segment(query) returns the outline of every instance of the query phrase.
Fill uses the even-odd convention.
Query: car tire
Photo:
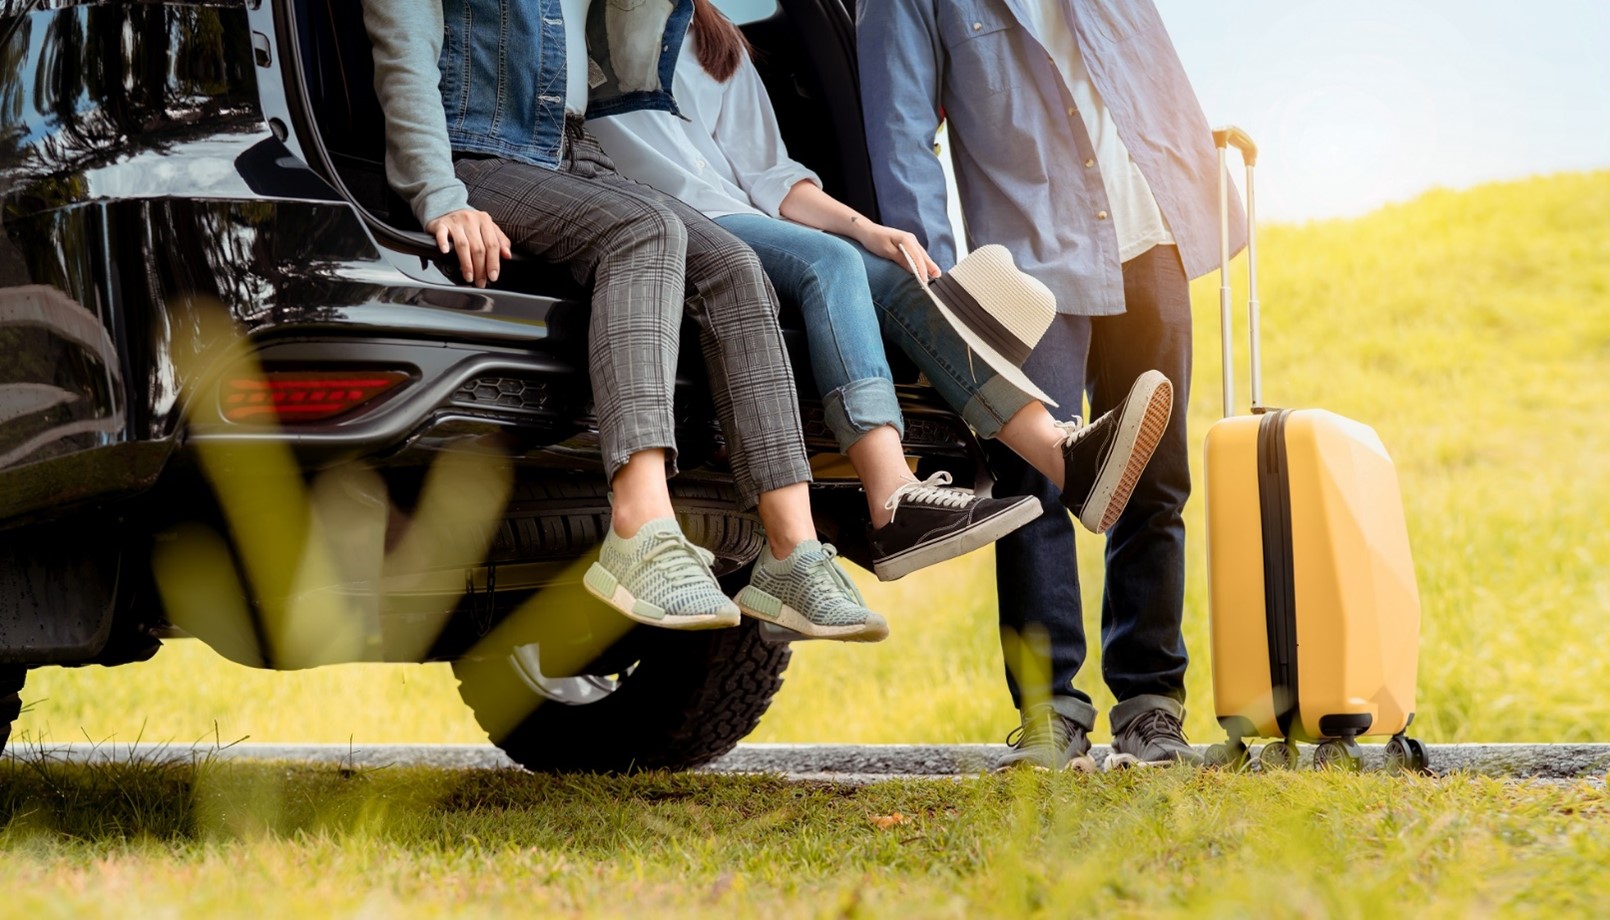
[[[534,478],[517,481],[487,558],[497,564],[544,558],[574,558],[595,550],[603,539],[610,521],[607,487],[598,477],[578,478]],[[691,541],[712,551],[717,557],[715,568],[718,575],[734,571],[756,558],[764,538],[757,516],[737,511],[736,492],[729,483],[672,480],[669,485],[673,506],[685,534]]]
[[[534,772],[626,773],[647,770],[685,770],[708,763],[725,754],[755,728],[781,686],[791,650],[763,641],[757,623],[747,618],[736,628],[681,633],[640,626],[625,641],[634,643],[634,661],[613,678],[587,677],[570,678],[609,688],[584,701],[562,702],[538,690],[530,675],[531,661],[519,659],[514,650],[502,656],[454,662],[462,697],[494,742],[515,762]]]
[[[4,751],[14,722],[19,716],[22,708],[21,693],[26,678],[26,668],[18,665],[0,665],[0,751]]]

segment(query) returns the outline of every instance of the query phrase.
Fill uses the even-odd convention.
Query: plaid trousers
[[[715,406],[724,434],[743,511],[754,507],[761,493],[810,479],[793,376],[777,320],[777,298],[755,254],[738,239],[680,201],[621,176],[579,120],[567,119],[565,152],[555,171],[497,157],[463,157],[454,165],[474,207],[487,211],[521,253],[568,267],[576,281],[593,289],[589,334],[589,368],[604,463],[610,479],[632,454],[655,447],[667,450],[675,474],[673,394],[683,312],[695,319]]]

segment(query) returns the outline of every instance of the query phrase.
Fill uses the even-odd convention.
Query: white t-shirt
[[[1069,89],[1095,151],[1096,167],[1100,170],[1119,246],[1120,260],[1126,262],[1158,245],[1171,244],[1174,240],[1147,182],[1120,138],[1113,118],[1097,92],[1083,63],[1074,31],[1067,19],[1066,0],[1034,0],[1026,5],[1031,31],[1038,36]]]
[[[586,32],[587,17],[592,0],[561,0],[561,7],[564,23],[566,78],[565,109],[569,114],[584,115],[587,109],[590,90],[588,83],[589,68]]]
[[[683,45],[673,79],[673,93],[683,117],[656,110],[635,111],[589,121],[587,126],[621,174],[682,200],[710,218],[736,214],[763,214],[777,218],[782,200],[799,181],[821,182],[814,172],[789,158],[776,117],[760,75],[746,55],[729,81],[719,82],[698,63],[694,37],[691,33]]]

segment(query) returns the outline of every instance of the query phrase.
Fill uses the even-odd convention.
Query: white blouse
[[[712,218],[734,214],[761,214],[780,218],[779,207],[790,190],[803,179],[821,185],[818,175],[789,157],[762,79],[746,54],[728,82],[717,82],[698,62],[692,34],[683,45],[671,89],[684,118],[662,111],[636,111],[587,121],[587,126],[621,174],[672,195]]]

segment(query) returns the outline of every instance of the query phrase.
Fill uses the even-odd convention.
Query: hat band
[[[1015,335],[976,300],[966,288],[947,274],[931,282],[930,289],[970,328],[991,347],[1016,366],[1021,367],[1032,352],[1032,346]]]

